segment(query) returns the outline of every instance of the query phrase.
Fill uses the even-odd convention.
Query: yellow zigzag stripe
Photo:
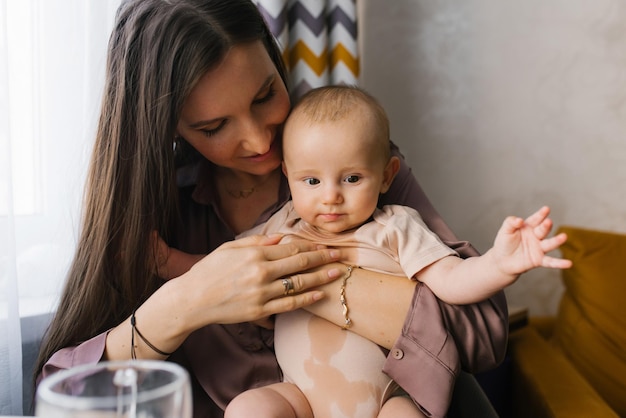
[[[319,57],[309,49],[307,45],[302,41],[298,41],[289,52],[289,68],[293,68],[299,60],[303,60],[318,76],[321,76],[329,63],[327,50],[325,49]],[[343,61],[344,63],[356,77],[359,73],[359,60],[351,55],[348,49],[339,43],[331,53],[330,66],[332,70],[339,61]]]
[[[290,68],[294,68],[299,59],[305,61],[310,68],[319,76],[322,75],[328,64],[328,56],[326,48],[320,56],[315,55],[303,41],[299,41],[290,49],[289,58]]]
[[[344,63],[350,70],[355,77],[358,77],[360,68],[359,65],[359,58],[352,56],[348,49],[343,46],[340,42],[331,53],[331,69],[335,67],[339,61],[343,61]]]

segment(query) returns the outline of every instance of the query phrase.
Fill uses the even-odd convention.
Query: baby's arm
[[[198,254],[190,254],[170,247],[166,265],[159,268],[159,273],[163,272],[164,276],[159,276],[168,279],[178,277],[187,272],[195,264],[202,259],[206,255]]]
[[[202,259],[205,255],[197,254],[190,254],[168,246],[168,245],[155,231],[151,237],[156,255],[157,271],[158,276],[166,280],[178,277],[185,273],[196,263]]]
[[[568,260],[548,256],[547,253],[556,249],[567,240],[565,233],[547,239],[552,227],[552,220],[548,217],[550,209],[544,206],[525,220],[512,216],[505,219],[496,237],[493,247],[480,257],[471,257],[465,260],[452,256],[443,258],[420,271],[416,276],[418,280],[424,283],[443,301],[453,304],[467,304],[482,301],[515,282],[520,274],[537,267],[557,268],[562,269],[571,267],[572,262]]]

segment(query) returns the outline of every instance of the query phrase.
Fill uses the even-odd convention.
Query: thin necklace
[[[242,189],[235,191],[227,189],[229,188],[224,187],[224,189],[232,198],[239,199],[245,199],[249,197],[258,190],[274,176],[271,173],[267,178],[260,183],[252,187]]]
[[[232,191],[228,189],[225,189],[228,194],[232,197],[236,199],[245,199],[249,197],[256,191],[258,186],[256,186],[249,188],[240,190],[236,192]]]

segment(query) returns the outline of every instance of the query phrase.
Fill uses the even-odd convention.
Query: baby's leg
[[[395,418],[399,417],[408,418],[427,418],[417,407],[410,397],[406,396],[393,396],[384,403],[377,417],[378,418]]]
[[[230,402],[225,411],[225,418],[247,418],[251,417],[266,418],[280,417],[283,418],[314,418],[309,404],[305,396],[294,384],[283,382],[249,390],[242,393],[236,397]]]

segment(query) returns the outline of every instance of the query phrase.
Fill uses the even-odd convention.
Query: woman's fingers
[[[268,246],[276,244],[281,241],[282,235],[280,234],[274,234],[270,235],[253,235],[227,242],[223,244],[219,247],[224,249],[228,248],[242,248],[258,246]]]
[[[265,305],[266,312],[273,314],[276,313],[283,313],[304,307],[312,304],[318,301],[324,297],[324,293],[321,291],[314,290],[316,291],[310,291],[300,294],[296,294],[291,296],[281,297],[269,300]]]
[[[250,321],[309,305],[323,298],[323,292],[311,289],[335,280],[345,274],[345,268],[341,269],[339,264],[327,265],[339,260],[342,251],[335,249],[329,249],[304,240],[296,240],[286,243],[279,243],[281,236],[264,236],[256,235],[225,243],[195,266],[195,275],[202,284],[212,284],[213,292],[201,292],[218,299],[220,308],[218,317],[213,319],[214,322],[225,323]],[[216,281],[206,281],[206,277],[218,277]],[[212,304],[206,301],[205,307]]]
[[[305,290],[324,284],[341,276],[341,272],[336,268],[328,270],[327,269],[315,269],[338,260],[342,254],[339,250],[325,248],[305,240],[296,240],[287,243],[262,247],[264,258],[269,261],[266,266],[267,272],[267,277],[276,282],[275,287],[279,296],[289,295],[293,293],[299,293]]]
[[[307,240],[300,239],[278,244],[283,236],[280,233],[267,236],[261,235],[255,235],[239,239],[223,244],[221,248],[242,248],[258,246],[262,252],[266,261],[284,260],[289,259],[290,262],[288,268],[293,267],[291,271],[299,271],[318,266],[322,264],[338,260],[340,256],[340,251],[335,249],[328,249],[320,245]]]
[[[263,251],[268,261],[283,260],[292,257],[292,262],[297,264],[298,270],[302,270],[336,260],[339,256],[339,251],[335,249],[328,249],[323,246],[311,242],[306,240],[294,240],[287,243],[283,243],[264,247]],[[306,256],[301,256],[306,253]]]
[[[223,262],[227,262],[231,270],[238,270],[237,265],[246,265],[245,276],[262,286],[271,284],[275,290],[271,292],[271,298],[276,297],[276,292],[282,288],[282,278],[291,277],[294,293],[331,281],[338,276],[336,273],[325,271],[308,272],[319,267],[339,260],[341,256],[341,251],[336,249],[330,249],[305,240],[296,240],[282,244],[275,244],[281,237],[256,235],[236,240],[222,245],[216,252],[222,255]]]
[[[298,294],[304,291],[324,284],[339,278],[346,273],[335,267],[328,269],[316,269],[318,270],[303,273],[299,273],[281,278],[274,281],[272,294],[275,295],[274,298],[279,297],[283,297]]]

